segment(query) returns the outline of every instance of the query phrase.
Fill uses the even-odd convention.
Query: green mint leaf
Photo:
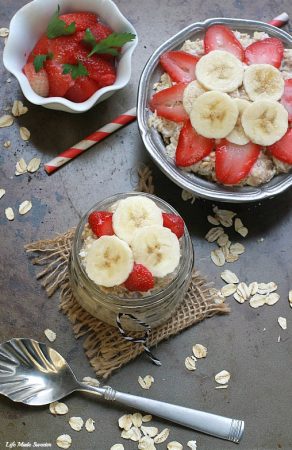
[[[51,18],[47,28],[47,36],[49,39],[53,39],[60,36],[64,36],[74,34],[76,30],[76,26],[74,22],[67,26],[65,22],[59,18],[60,11],[60,7],[59,4],[56,12],[55,12]]]
[[[134,34],[125,32],[126,33],[113,33],[104,39],[97,42],[92,33],[90,29],[87,29],[84,38],[84,42],[92,46],[93,47],[91,51],[88,55],[89,57],[96,53],[99,54],[109,54],[115,56],[119,54],[118,48],[123,46],[126,43],[132,41],[136,37]]]
[[[44,62],[48,59],[52,59],[53,57],[53,53],[50,52],[46,54],[40,54],[35,56],[34,59],[33,64],[36,72],[38,72],[43,68]]]
[[[74,78],[74,81],[77,77],[89,75],[87,70],[83,64],[79,62],[78,65],[64,64],[63,65],[63,74],[68,74],[70,73],[73,80]]]

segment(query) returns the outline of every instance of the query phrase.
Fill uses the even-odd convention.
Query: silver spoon
[[[140,397],[116,391],[109,386],[99,387],[94,387],[78,381],[64,358],[57,352],[47,345],[28,338],[15,338],[0,344],[0,393],[15,401],[30,405],[45,405],[61,399],[75,391],[80,391],[92,393],[107,400],[114,400],[121,404],[161,417],[176,423],[210,435],[238,443],[242,436],[244,428],[244,421],[232,419],[204,412],[145,398]]]

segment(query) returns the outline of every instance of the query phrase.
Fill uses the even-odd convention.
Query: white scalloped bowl
[[[52,109],[75,113],[85,112],[97,104],[108,98],[113,94],[127,85],[131,76],[131,61],[133,52],[138,42],[137,33],[135,29],[123,15],[115,4],[110,0],[34,0],[17,11],[10,23],[10,33],[4,50],[3,57],[4,65],[8,71],[12,73],[17,79],[24,95],[31,103]],[[75,12],[80,11],[87,11],[95,13],[108,25],[116,32],[131,32],[137,36],[134,40],[124,45],[118,61],[117,70],[117,77],[114,84],[98,90],[86,102],[76,103],[61,97],[49,97],[45,98],[38,95],[33,91],[26,77],[22,71],[28,55],[41,35],[45,30],[49,20],[52,15],[57,9],[60,4],[61,13]]]

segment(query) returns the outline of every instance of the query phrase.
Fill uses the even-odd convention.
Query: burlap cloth
[[[75,229],[73,228],[64,234],[58,235],[52,239],[36,241],[25,246],[26,252],[32,255],[32,263],[45,267],[37,274],[37,278],[42,280],[42,284],[50,298],[56,291],[60,291],[60,310],[66,314],[73,325],[73,330],[76,338],[84,336],[84,348],[87,356],[97,376],[105,378],[109,377],[113,371],[121,367],[141,354],[144,350],[141,344],[137,344],[124,340],[118,329],[102,322],[85,311],[76,300],[70,286],[68,271],[68,262]],[[223,303],[216,302],[216,295],[213,289],[198,272],[194,271],[190,285],[184,300],[168,322],[151,331],[147,343],[148,347],[152,347],[200,321],[219,313],[229,313],[229,307]],[[153,193],[152,175],[148,168],[139,171],[139,184],[137,190]],[[142,336],[140,332],[134,332],[130,335],[136,338]]]

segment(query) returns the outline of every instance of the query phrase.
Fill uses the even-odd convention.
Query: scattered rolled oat
[[[183,189],[181,193],[181,196],[182,200],[186,201],[190,200],[192,205],[195,202],[196,198],[194,194],[188,191]]]
[[[236,301],[242,304],[243,302],[244,304],[245,299],[237,292],[235,292],[233,296]]]
[[[10,221],[14,220],[14,216],[15,218],[13,210],[11,207],[9,207],[5,209],[5,214],[6,218]]]
[[[219,384],[224,385],[228,383],[230,379],[230,375],[231,376],[229,372],[225,370],[222,370],[222,371],[216,374],[215,377],[215,381]]]
[[[207,218],[208,222],[213,225],[217,226],[220,225],[220,222],[214,217],[210,215],[208,215]]]
[[[248,233],[248,228],[246,227],[242,227],[238,230],[237,231],[242,237],[246,237]]]
[[[277,303],[280,298],[280,295],[277,293],[273,292],[269,294],[266,297],[265,303],[270,306],[275,304],[276,303]]]
[[[14,117],[18,117],[27,113],[28,109],[26,106],[24,106],[22,101],[16,100],[15,100],[13,104],[12,111],[12,113]]]
[[[123,445],[121,444],[115,444],[109,449],[112,450],[125,450]]]
[[[53,331],[49,329],[46,329],[44,332],[45,335],[50,342],[54,342],[56,338],[56,333]]]
[[[188,356],[187,358],[186,356],[185,362],[185,366],[189,371],[193,371],[196,370],[196,358],[193,356]]]
[[[231,283],[226,285],[221,288],[221,292],[224,297],[227,297],[235,293],[237,289],[237,286],[235,284]]]
[[[133,427],[129,430],[123,430],[121,434],[121,437],[125,439],[129,439],[135,442],[139,441],[141,438],[142,437],[141,432],[137,427]]]
[[[67,434],[63,434],[58,437],[57,436],[56,443],[58,447],[63,449],[67,449],[71,446],[72,442],[72,438]]]
[[[225,227],[231,227],[233,223],[233,219],[236,215],[236,213],[232,211],[228,210],[222,210],[215,206],[213,209],[214,215],[215,213],[215,218],[219,220],[220,224]]]
[[[49,409],[51,413],[51,414],[58,415],[65,415],[69,411],[68,406],[64,403],[56,401],[57,402],[53,402],[49,405]]]
[[[27,172],[27,165],[24,159],[22,157],[16,164],[16,168],[15,175],[18,175],[16,176],[23,174]]]
[[[145,422],[150,422],[152,419],[152,415],[144,415],[142,418],[142,422],[147,423]]]
[[[141,426],[141,430],[143,433],[143,434],[153,438],[154,437],[158,434],[158,429],[157,427],[153,427]]]
[[[130,414],[126,414],[122,416],[121,416],[118,421],[119,427],[127,431],[130,430],[131,427],[133,423],[132,420],[132,415]]]
[[[141,450],[155,450],[156,448],[154,445],[154,440],[148,436],[144,436],[139,440],[138,449]]]
[[[80,431],[82,429],[84,422],[82,418],[80,417],[70,417],[69,422],[69,424],[73,430],[78,431]]]
[[[218,238],[217,243],[220,247],[224,247],[229,241],[229,236],[226,234],[224,233]]]
[[[228,385],[219,385],[221,386],[216,386],[215,389],[227,389],[228,387]]]
[[[95,430],[95,426],[94,425],[95,421],[91,418],[90,418],[86,420],[85,425],[85,429],[89,432],[93,432]]]
[[[264,295],[257,294],[253,295],[249,301],[250,306],[254,308],[257,308],[264,305],[266,301],[266,296]]]
[[[242,282],[240,283],[239,283],[237,287],[237,291],[236,291],[238,294],[240,296],[245,300],[249,299],[250,295],[250,291],[249,288],[246,283]]]
[[[27,201],[27,200],[23,202],[22,202],[19,207],[19,214],[24,215],[28,212],[29,212],[32,207],[32,205],[31,201]]]
[[[258,286],[258,293],[261,294],[268,294],[277,290],[277,284],[274,282],[270,282],[268,283],[259,283]]]
[[[86,384],[90,386],[99,387],[100,383],[98,380],[91,377],[83,377],[83,380],[82,381]]]
[[[9,34],[9,29],[5,27],[1,27],[0,30],[0,37],[7,37]]]
[[[180,443],[176,441],[172,441],[167,444],[167,449],[170,450],[183,450],[183,445]]]
[[[0,199],[4,196],[6,192],[4,188],[3,190],[1,187],[0,192]]]
[[[253,282],[249,284],[249,288],[250,294],[251,296],[255,295],[258,291],[258,284],[257,282]]]
[[[29,140],[30,138],[30,131],[25,127],[20,127],[19,131],[20,133],[20,137],[25,141]]]
[[[32,173],[36,172],[39,168],[40,167],[41,159],[39,158],[34,158],[28,163],[27,167],[27,171],[31,173]]]
[[[0,128],[8,127],[12,125],[14,121],[14,120],[13,116],[9,115],[4,115],[0,117]]]
[[[158,444],[161,443],[166,442],[164,441],[168,438],[170,431],[167,427],[160,432],[160,433],[156,435],[154,439],[154,443]]]
[[[237,256],[235,255],[239,255],[243,253],[244,253],[245,249],[245,248],[242,244],[238,243],[234,243],[236,244],[231,244],[230,246],[230,250],[231,254]]]
[[[225,270],[221,273],[221,277],[226,283],[235,284],[239,283],[239,280],[236,274],[229,270]]]
[[[222,227],[212,227],[205,236],[205,239],[209,242],[213,242],[217,241],[217,240],[220,236],[224,234],[224,231]]]
[[[237,231],[244,226],[240,218],[235,218],[234,224],[234,228],[236,232]]]
[[[133,413],[131,417],[133,425],[138,428],[141,427],[142,423],[142,414],[140,413]]]
[[[138,378],[138,382],[140,386],[144,389],[150,389],[151,386],[154,381],[154,378],[150,375],[146,375],[143,379],[140,375]]]
[[[279,343],[281,340],[281,336],[278,336],[277,342]]]
[[[225,257],[223,252],[220,247],[217,249],[212,251],[211,254],[211,258],[215,265],[220,267],[224,265],[225,261]]]
[[[291,307],[292,307],[292,290],[290,290],[288,294],[288,300]]]
[[[4,142],[4,145],[3,143],[4,148],[9,148],[11,146],[11,142],[12,141],[8,140]]]
[[[196,441],[189,441],[188,440],[187,445],[191,450],[196,450],[197,448]]]
[[[286,330],[287,328],[287,319],[283,317],[278,317],[278,322],[280,326],[283,330]]]
[[[194,356],[199,359],[204,358],[207,356],[207,348],[201,344],[195,344],[192,349]]]

